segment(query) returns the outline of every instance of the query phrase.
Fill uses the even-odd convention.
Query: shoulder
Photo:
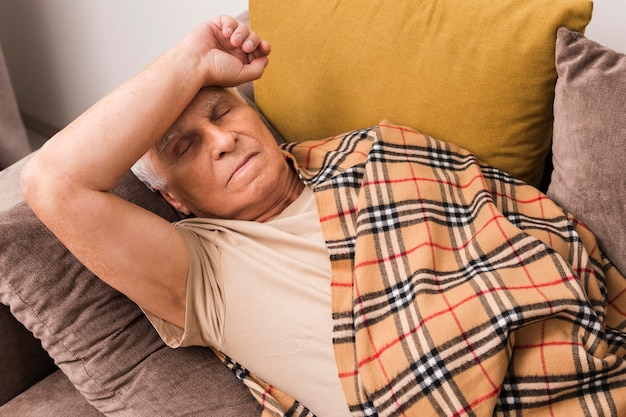
[[[364,164],[368,156],[373,143],[379,135],[378,125],[368,128],[356,130],[323,139],[286,143],[281,146],[291,159],[304,180],[311,184],[318,183],[356,166]]]

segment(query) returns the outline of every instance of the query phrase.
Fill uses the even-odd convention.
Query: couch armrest
[[[24,200],[20,187],[20,173],[27,160],[33,155],[29,154],[9,167],[0,171],[0,194],[3,198],[0,198],[0,212],[1,212],[10,208],[16,204]]]
[[[0,304],[0,351],[0,362],[2,369],[0,373],[0,405],[5,403],[33,385],[54,371],[56,367],[48,355],[43,349],[40,342],[13,317],[7,306]]]

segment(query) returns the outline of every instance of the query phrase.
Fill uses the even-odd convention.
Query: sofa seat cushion
[[[592,2],[588,0],[419,0],[389,3],[381,0],[339,2],[334,0],[299,2],[279,0],[252,0],[249,5],[252,28],[273,44],[270,63],[264,75],[254,86],[256,103],[270,121],[287,140],[319,139],[376,124],[383,119],[416,128],[424,133],[456,144],[471,151],[484,161],[535,185],[540,183],[552,132],[552,106],[556,76],[554,61],[554,42],[558,27],[565,26],[578,31],[583,31],[591,17]]]
[[[87,402],[74,387],[67,377],[60,371],[56,371],[17,397],[0,407],[0,417],[12,417],[16,416],[25,417],[57,416],[72,417],[102,417],[102,414]]]
[[[57,365],[92,406],[104,413],[138,416],[205,415],[226,416],[257,415],[261,408],[246,388],[215,356],[209,348],[184,348],[175,350],[165,346],[138,306],[97,278],[72,256],[67,250],[36,217],[24,201],[0,212],[0,302],[9,306],[13,315],[38,339]],[[171,221],[181,218],[158,194],[151,192],[129,172],[114,191],[120,196],[149,209]]]

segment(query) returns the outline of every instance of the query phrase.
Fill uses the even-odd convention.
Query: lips
[[[236,167],[228,179],[228,183],[229,182],[234,178],[240,174],[247,166],[251,159],[255,157],[258,153],[250,153],[244,158],[242,160]]]

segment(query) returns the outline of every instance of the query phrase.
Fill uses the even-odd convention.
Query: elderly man
[[[263,379],[294,396],[321,416],[349,415],[333,359],[329,263],[311,190],[298,202],[305,186],[255,111],[233,90],[213,87],[236,85],[260,77],[268,61],[269,44],[230,17],[219,17],[193,30],[183,41],[74,121],[46,144],[23,172],[24,195],[35,212],[73,253],[99,277],[129,297],[145,310],[169,345],[212,345],[254,371]],[[175,226],[108,193],[126,171],[145,153],[141,166],[159,178],[150,185],[180,212],[217,220],[202,224],[197,220]],[[306,306],[302,314],[291,313]]]
[[[600,303],[586,301],[604,292],[587,289],[604,286],[602,266],[619,279],[600,255],[590,261],[567,218],[539,192],[479,163],[466,151],[389,123],[313,144],[292,144],[280,149],[253,109],[229,87],[262,76],[271,46],[230,17],[220,17],[200,26],[135,77],[96,104],[46,144],[23,171],[23,191],[33,210],[73,253],[99,277],[137,302],[169,346],[209,345],[232,358],[261,378],[266,394],[280,389],[320,416],[369,415],[443,415],[518,411],[573,410],[585,400],[567,395],[580,384],[624,387],[625,367],[607,369],[606,341],[598,337]],[[133,166],[134,172],[178,210],[193,217],[173,225],[107,192]],[[573,361],[549,370],[539,359],[571,357]],[[280,396],[278,408],[306,411]],[[552,389],[547,402],[529,393],[547,389]],[[571,364],[582,359],[595,365],[583,370]],[[586,317],[573,326],[568,317]],[[614,400],[609,388],[604,397]]]

